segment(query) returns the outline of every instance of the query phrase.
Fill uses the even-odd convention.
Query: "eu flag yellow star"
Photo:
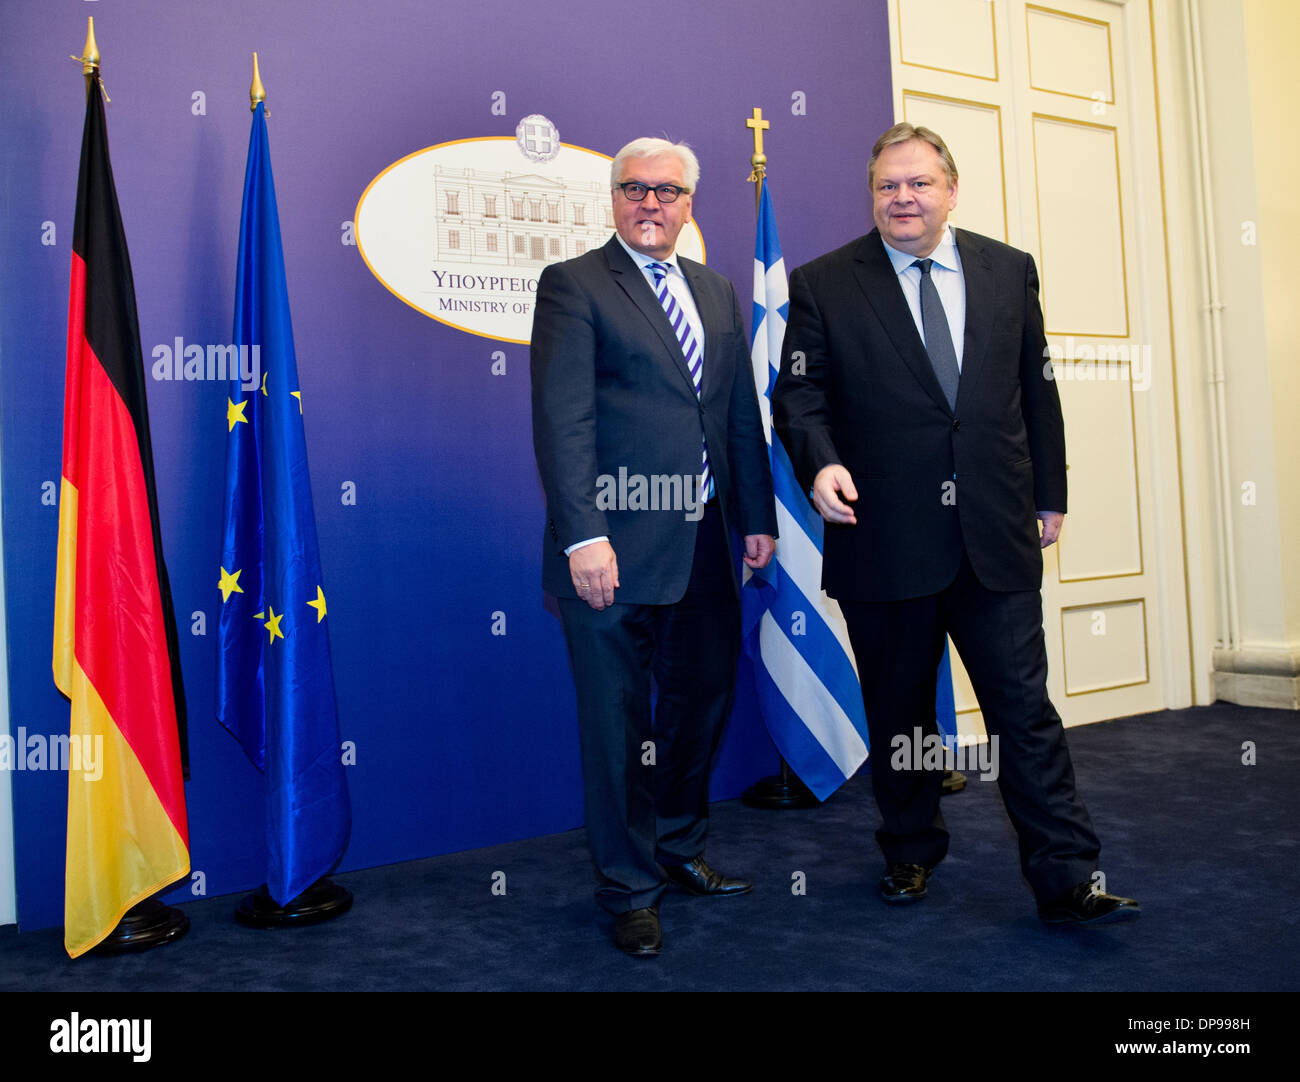
[[[279,625],[285,614],[275,614],[272,606],[268,606],[269,619],[264,612],[255,614],[255,618],[263,620],[268,632],[268,644],[273,643],[276,637],[284,638],[284,634],[280,631]]]
[[[244,592],[238,583],[239,578],[242,573],[242,569],[229,572],[221,566],[221,576],[218,586],[223,595],[223,603],[227,601],[233,592]]]
[[[248,423],[248,419],[244,415],[244,411],[247,405],[247,400],[242,400],[237,404],[228,398],[227,418],[228,424],[228,431],[232,431],[236,423]]]
[[[317,623],[321,622],[324,618],[326,614],[326,604],[322,589],[318,584],[317,591],[317,596],[315,600],[310,600],[305,603],[317,610]]]

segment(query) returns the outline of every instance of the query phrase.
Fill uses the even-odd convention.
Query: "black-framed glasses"
[[[689,194],[687,189],[681,186],[672,184],[664,184],[653,186],[633,181],[621,183],[615,186],[620,189],[628,200],[636,202],[643,201],[648,193],[653,192],[660,203],[671,203],[676,201],[682,193]]]

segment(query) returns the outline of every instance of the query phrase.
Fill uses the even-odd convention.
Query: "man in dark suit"
[[[588,841],[598,878],[597,901],[613,915],[617,946],[637,958],[658,955],[662,942],[657,906],[668,880],[693,894],[720,896],[747,893],[751,884],[719,874],[704,861],[710,765],[730,705],[740,638],[739,587],[731,533],[744,537],[744,563],[760,569],[771,559],[776,531],[772,481],[743,325],[734,289],[724,277],[674,253],[679,232],[689,221],[699,167],[689,147],[643,138],[625,146],[612,162],[612,200],[617,233],[603,248],[546,268],[539,279],[531,345],[534,445],[548,508],[543,557],[543,588],[557,598],[576,686]],[[658,700],[651,716],[651,678]]]
[[[1135,918],[1138,903],[1099,891],[1095,875],[1100,846],[1076,789],[1062,724],[1048,697],[1041,600],[1042,549],[1057,540],[1066,508],[1066,461],[1061,410],[1047,355],[1034,261],[1027,253],[947,224],[958,193],[957,170],[942,139],[927,129],[899,123],[877,140],[868,170],[875,230],[793,272],[781,371],[773,395],[773,422],[814,505],[825,520],[823,587],[841,605],[858,666],[869,727],[873,785],[883,822],[876,835],[887,865],[879,890],[887,903],[910,903],[925,897],[929,875],[947,852],[948,836],[939,807],[941,769],[917,769],[921,754],[892,754],[935,735],[935,674],[949,633],[970,676],[996,756],[1003,802],[1019,836],[1021,866],[1047,923],[1093,923]]]

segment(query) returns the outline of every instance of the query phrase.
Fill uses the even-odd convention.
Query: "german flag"
[[[94,947],[111,932],[128,909],[190,871],[181,750],[184,703],[179,677],[175,624],[161,546],[135,294],[108,151],[102,91],[97,71],[89,82],[77,196],[70,285],[53,658],[54,683],[71,702],[70,745],[96,750],[103,772],[70,771],[65,884],[65,948],[74,959]]]

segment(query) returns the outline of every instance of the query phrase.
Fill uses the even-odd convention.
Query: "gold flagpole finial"
[[[751,173],[748,180],[757,184],[765,178],[767,159],[763,149],[763,131],[770,128],[770,122],[763,119],[761,108],[755,107],[750,118],[746,122],[746,126],[752,130],[754,142],[754,152],[751,156]],[[761,197],[761,186],[756,188],[756,211]]]
[[[96,72],[100,63],[100,55],[94,35],[93,16],[89,16],[88,21],[88,31],[87,36],[81,57],[77,58],[81,60],[83,67],[83,75],[90,76]]]
[[[257,51],[253,55],[253,77],[250,89],[250,110],[255,111],[258,103],[265,102],[266,92],[260,76]]]

